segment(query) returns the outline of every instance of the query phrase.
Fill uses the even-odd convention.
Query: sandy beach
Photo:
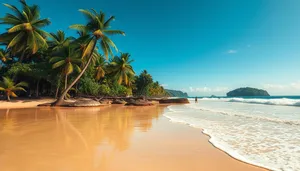
[[[162,115],[165,109],[165,106],[141,107],[135,107],[111,106],[110,107],[61,109],[43,108],[15,109],[0,109],[0,166],[1,170],[21,171],[50,171],[62,169],[76,171],[117,171],[121,170],[126,171],[180,171],[187,170],[224,171],[258,171],[263,169],[241,162],[232,158],[225,153],[212,146],[208,141],[209,137],[201,133],[201,129],[197,129],[181,124],[172,123]],[[33,103],[23,103],[33,105]],[[7,107],[9,103],[6,102]]]
[[[41,99],[27,99],[17,100],[5,101],[4,100],[0,101],[0,109],[17,108],[32,108],[37,107],[37,105],[45,103],[49,103],[55,101],[55,99],[51,98],[45,98]]]

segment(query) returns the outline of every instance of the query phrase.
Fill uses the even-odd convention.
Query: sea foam
[[[164,116],[168,118],[173,122],[186,124],[193,127],[202,129],[204,133],[210,136],[210,142],[216,147],[227,153],[231,156],[242,161],[262,167],[277,171],[296,171],[300,170],[300,135],[299,131],[300,117],[300,113],[299,108],[291,107],[288,105],[282,106],[273,105],[275,106],[243,102],[241,103],[230,103],[228,99],[202,99],[197,103],[192,102],[191,104],[179,106],[169,106]]]

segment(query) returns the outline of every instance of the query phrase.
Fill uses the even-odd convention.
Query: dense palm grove
[[[12,11],[0,19],[2,25],[7,26],[7,32],[0,34],[0,41],[1,45],[0,54],[0,87],[0,91],[9,100],[11,96],[14,97],[20,96],[27,97],[52,96],[58,99],[56,104],[62,103],[64,99],[74,96],[88,95],[99,96],[149,96],[156,97],[167,96],[168,94],[158,82],[154,82],[151,75],[144,71],[137,76],[131,65],[133,61],[129,53],[117,53],[118,55],[114,56],[113,52],[118,52],[117,47],[111,39],[112,35],[121,36],[126,34],[120,30],[111,29],[111,23],[114,19],[114,16],[107,18],[103,12],[98,12],[93,9],[89,10],[79,10],[87,19],[86,24],[74,24],[69,27],[77,32],[78,37],[68,37],[64,32],[60,30],[55,33],[48,33],[42,29],[51,24],[49,19],[40,18],[40,11],[38,5],[28,5],[25,0],[20,0],[21,8],[8,4],[3,4]]]

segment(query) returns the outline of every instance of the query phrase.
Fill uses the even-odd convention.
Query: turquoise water
[[[204,129],[204,133],[211,136],[210,142],[233,157],[249,163],[264,167],[273,170],[296,171],[300,170],[300,107],[300,96],[273,96],[269,97],[225,98],[203,98],[198,100],[198,103],[195,103],[193,98],[190,99],[191,104],[180,106],[170,106],[168,111],[163,115],[167,117],[173,122],[178,122],[190,125],[192,127]]]

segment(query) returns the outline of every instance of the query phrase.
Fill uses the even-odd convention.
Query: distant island
[[[254,88],[246,87],[244,88],[239,88],[234,90],[227,93],[227,97],[234,97],[251,96],[270,96],[268,92],[265,90]]]
[[[188,97],[188,94],[181,91],[176,90],[172,90],[166,89],[165,90],[170,96],[171,97]]]

